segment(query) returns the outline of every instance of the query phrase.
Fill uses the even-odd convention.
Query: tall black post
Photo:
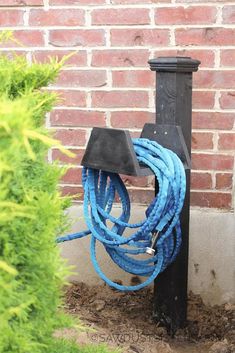
[[[163,124],[176,125],[181,127],[190,157],[191,155],[191,141],[192,89],[192,72],[197,71],[200,61],[192,59],[188,57],[161,57],[149,61],[150,69],[157,72],[156,97],[156,120],[157,124]],[[187,288],[188,266],[189,228],[190,185],[190,169],[186,169],[186,175],[187,185],[185,201],[181,216],[182,240],[181,250],[175,262],[168,267],[155,281],[154,288],[154,316],[156,320],[166,326],[169,332],[173,335],[177,329],[185,325],[187,317]]]

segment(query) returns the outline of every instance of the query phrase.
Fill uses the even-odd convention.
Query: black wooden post
[[[157,124],[167,124],[180,126],[182,130],[189,154],[191,157],[191,133],[192,91],[192,72],[197,71],[200,61],[192,59],[188,57],[161,57],[149,61],[150,69],[157,72],[156,97],[156,120]],[[177,329],[185,326],[187,315],[187,288],[188,266],[189,225],[190,187],[190,169],[186,169],[187,187],[185,201],[181,216],[182,238],[182,244],[180,252],[175,262],[171,265],[155,280],[154,291],[154,316],[156,320],[166,326],[169,332],[173,335]]]

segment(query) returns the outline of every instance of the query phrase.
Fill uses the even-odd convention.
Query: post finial
[[[148,62],[150,65],[150,69],[153,71],[157,71],[157,72],[161,71],[170,72],[194,72],[198,70],[198,66],[200,65],[200,61],[198,60],[193,59],[189,57],[183,57],[177,56],[179,57],[160,57],[153,59],[149,60]]]

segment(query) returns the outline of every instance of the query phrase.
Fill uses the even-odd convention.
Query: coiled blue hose
[[[146,211],[146,219],[141,222],[133,224],[128,223],[130,216],[130,199],[124,183],[118,174],[87,168],[83,168],[82,178],[84,190],[84,214],[88,230],[83,232],[68,235],[57,238],[57,242],[62,242],[79,238],[91,234],[91,259],[97,273],[107,284],[119,290],[138,290],[150,284],[167,266],[173,262],[179,251],[181,243],[180,213],[184,202],[186,187],[185,171],[182,163],[176,154],[153,141],[146,139],[139,138],[133,140],[134,149],[139,162],[149,167],[157,177],[159,188],[158,193]],[[96,241],[102,243],[112,260],[122,269],[127,272],[135,275],[148,277],[144,282],[133,286],[124,286],[111,281],[100,269],[96,256]],[[121,214],[117,219],[110,214],[116,195],[120,198],[122,209]],[[127,227],[134,230],[133,234],[126,237],[122,235]],[[138,255],[150,252],[154,254],[144,258]],[[111,221],[113,225],[111,229],[107,225],[107,221]],[[155,240],[153,245],[153,235],[155,235]],[[155,251],[151,250],[153,246]]]

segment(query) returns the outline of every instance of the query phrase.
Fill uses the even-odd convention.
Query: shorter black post
[[[191,123],[192,101],[192,72],[197,71],[200,63],[198,60],[194,60],[188,57],[162,57],[149,61],[151,70],[157,72],[156,99],[156,124],[163,124],[176,125],[181,127],[189,155],[191,157]],[[168,267],[155,281],[154,290],[154,316],[156,320],[166,326],[170,334],[173,335],[177,329],[185,326],[187,317],[187,294],[188,260],[189,232],[189,217],[190,195],[190,169],[186,170],[187,185],[185,201],[181,216],[182,242],[181,249],[175,262]]]

